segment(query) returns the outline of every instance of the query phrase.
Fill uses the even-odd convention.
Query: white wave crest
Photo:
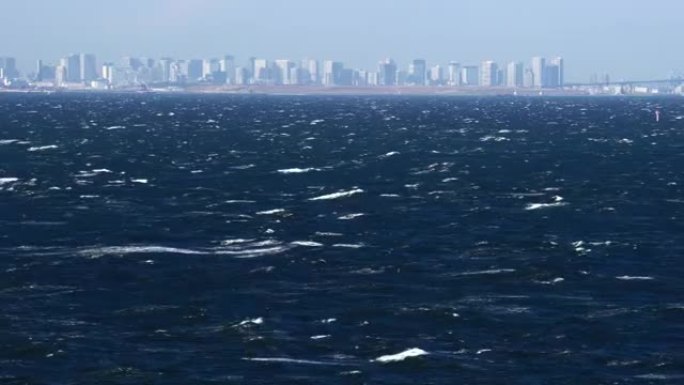
[[[44,146],[39,146],[31,147],[27,150],[30,152],[44,151],[47,150],[56,149],[59,147],[56,145],[48,145]]]
[[[568,205],[568,203],[562,202],[556,202],[554,203],[534,203],[528,204],[525,208],[525,210],[530,211],[543,209],[552,208],[556,208],[566,206]]]
[[[374,361],[382,363],[398,362],[406,360],[408,358],[412,358],[427,355],[430,353],[418,348],[412,348],[400,353],[392,355],[386,355],[376,358]]]
[[[615,278],[619,280],[630,281],[650,281],[655,279],[654,277],[648,276],[630,276],[624,275],[626,276],[620,276]]]
[[[4,178],[0,178],[0,185],[2,185],[16,182],[20,179],[13,177],[6,177]]]
[[[364,193],[365,191],[361,189],[352,189],[354,190],[347,191],[343,191],[335,193],[320,196],[308,199],[311,201],[330,200],[331,200],[343,198],[352,196],[357,194]]]
[[[289,169],[285,169],[277,170],[278,173],[285,174],[299,174],[312,172],[316,171],[320,171],[320,169],[316,168],[303,168],[305,169],[297,168],[293,168]]]

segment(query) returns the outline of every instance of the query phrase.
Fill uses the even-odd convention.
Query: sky
[[[205,58],[234,54],[238,63],[246,63],[250,56],[277,59],[287,58],[297,60],[305,57],[338,60],[351,67],[375,69],[379,60],[390,56],[403,68],[414,58],[425,58],[431,64],[447,64],[451,61],[475,65],[484,60],[495,60],[501,63],[517,60],[529,63],[531,56],[562,56],[565,60],[567,81],[586,81],[594,74],[610,73],[612,79],[660,79],[684,73],[684,45],[681,31],[684,12],[684,0],[283,0],[16,0],[2,2],[0,9],[0,56],[15,56],[22,70],[30,71],[38,58],[52,64],[71,52],[95,53],[100,61],[113,61],[122,56]]]

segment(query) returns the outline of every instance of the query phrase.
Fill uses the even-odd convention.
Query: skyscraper
[[[397,66],[395,62],[391,58],[387,58],[379,63],[378,68],[378,84],[382,86],[393,86],[397,85]]]
[[[541,57],[533,57],[532,60],[533,88],[543,88],[547,86],[546,77],[546,62],[545,58]]]
[[[291,85],[295,83],[292,74],[293,76],[291,69],[295,68],[295,64],[291,61],[286,59],[275,60],[276,73],[275,80],[277,84],[287,85]]]
[[[16,65],[16,59],[12,57],[0,57],[0,69],[2,69],[5,78],[14,78],[19,76],[19,74]]]
[[[97,79],[98,76],[96,64],[96,59],[95,55],[91,54],[83,54],[83,53],[79,55],[79,65],[80,73],[79,77],[81,82],[90,82]]]
[[[524,72],[523,63],[519,62],[510,62],[507,67],[506,76],[506,86],[512,88],[516,88],[523,87],[524,83]]]
[[[462,73],[461,78],[463,85],[470,86],[479,86],[479,66],[465,66],[461,69]]]
[[[331,86],[340,85],[340,81],[342,76],[342,72],[344,68],[343,63],[330,60],[326,60],[323,64],[323,69],[322,84],[325,86]]]
[[[545,69],[547,82],[546,86],[550,88],[562,88],[564,85],[564,60],[560,56],[555,58],[551,59]]]
[[[264,59],[254,59],[254,63],[253,66],[254,70],[253,74],[254,82],[257,83],[268,83],[271,79],[268,60]]]
[[[230,55],[226,55],[220,62],[220,71],[224,73],[226,77],[226,84],[235,84],[235,64],[234,57]]]
[[[407,81],[408,84],[413,85],[423,86],[426,84],[427,74],[427,65],[426,60],[422,59],[415,59],[409,66],[409,71]]]
[[[450,62],[448,66],[448,85],[454,87],[461,86],[462,82],[461,81],[461,68],[460,63],[456,62]]]
[[[482,62],[480,76],[481,74],[480,85],[484,87],[493,87],[498,85],[498,65],[493,61],[490,60]]]
[[[188,61],[187,78],[189,82],[197,82],[201,80],[203,76],[203,61],[199,59],[192,59]]]
[[[80,55],[76,54],[73,54],[61,59],[60,65],[66,69],[66,75],[65,82],[74,83],[79,83],[81,80],[81,64]]]
[[[444,74],[443,67],[440,65],[434,65],[430,70],[430,84],[433,85],[443,85],[444,81]]]

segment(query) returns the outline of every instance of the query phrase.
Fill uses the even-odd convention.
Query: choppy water
[[[0,384],[671,384],[684,383],[684,99],[568,99],[348,97],[57,95],[0,95]],[[657,124],[653,115],[658,107],[664,113]]]

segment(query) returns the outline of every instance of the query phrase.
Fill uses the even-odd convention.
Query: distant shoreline
[[[493,97],[509,96],[534,97],[591,96],[664,97],[679,97],[683,95],[673,94],[626,94],[594,93],[580,89],[533,89],[525,88],[517,89],[500,87],[496,88],[470,87],[335,87],[305,86],[258,86],[218,86],[152,87],[147,89],[133,88],[103,89],[83,88],[60,88],[0,89],[0,93],[41,93],[45,94],[62,93],[125,94],[127,93],[144,94],[201,94],[224,95],[254,95],[311,96],[448,96]]]

